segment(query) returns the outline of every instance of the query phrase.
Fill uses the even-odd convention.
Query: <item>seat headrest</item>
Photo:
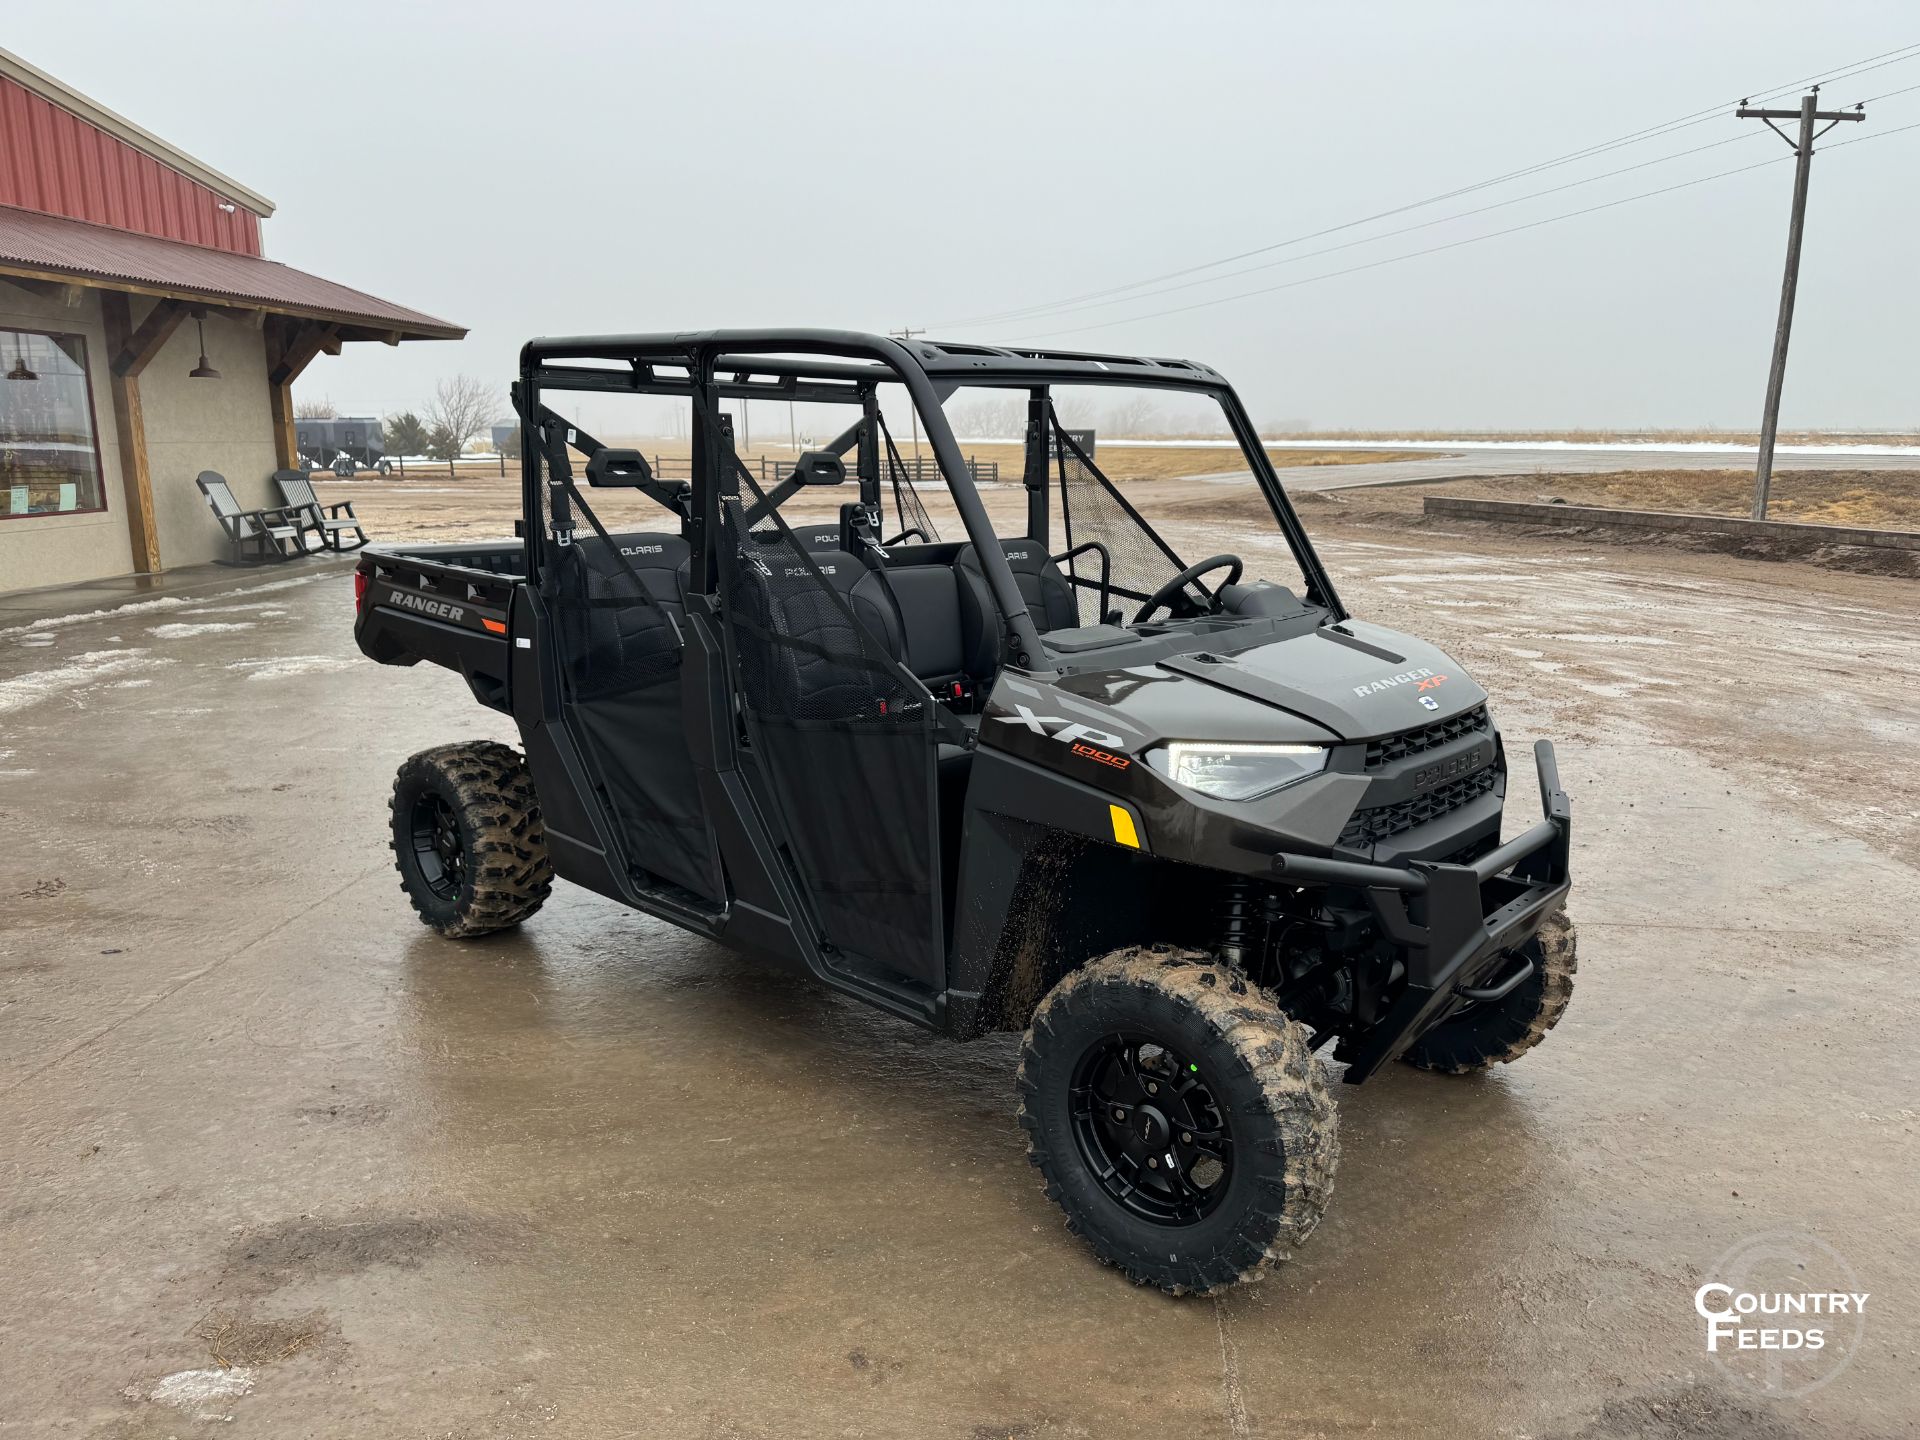
[[[796,460],[792,474],[794,480],[805,485],[823,485],[844,483],[846,476],[845,464],[840,456],[829,451],[810,451],[804,453]]]

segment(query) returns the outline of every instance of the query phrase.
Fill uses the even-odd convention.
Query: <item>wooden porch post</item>
[[[330,324],[309,324],[288,320],[270,328],[267,335],[269,400],[278,469],[300,469],[296,437],[292,383],[319,353],[339,354],[341,342],[337,334],[338,327]]]
[[[138,377],[184,318],[187,310],[178,301],[159,300],[136,331],[132,324],[129,297],[125,292],[109,291],[102,295],[103,316],[110,359],[109,379],[127,510],[132,562],[137,573],[157,573],[162,570]]]

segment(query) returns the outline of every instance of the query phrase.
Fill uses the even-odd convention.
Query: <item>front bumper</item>
[[[1384,933],[1405,951],[1406,989],[1376,1024],[1361,1035],[1343,1039],[1335,1057],[1348,1065],[1345,1082],[1359,1084],[1407,1049],[1418,1036],[1467,1003],[1501,998],[1529,975],[1509,958],[1564,901],[1569,891],[1570,805],[1560,785],[1553,746],[1543,739],[1534,746],[1544,818],[1525,833],[1472,862],[1458,865],[1414,860],[1403,868],[1285,854],[1274,857],[1274,870],[1288,881],[1335,884],[1361,889]]]

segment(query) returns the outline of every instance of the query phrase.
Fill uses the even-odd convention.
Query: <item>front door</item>
[[[720,541],[716,548],[728,634],[742,698],[747,738],[776,798],[793,868],[807,892],[823,945],[937,988],[944,972],[936,798],[937,706],[925,688],[901,662],[899,623],[885,575],[850,553],[805,549],[750,477],[723,451],[722,464],[733,472],[720,485]]]

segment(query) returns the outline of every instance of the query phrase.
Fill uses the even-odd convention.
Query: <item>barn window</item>
[[[0,518],[104,510],[105,500],[84,341],[82,336],[0,329],[0,431]]]

